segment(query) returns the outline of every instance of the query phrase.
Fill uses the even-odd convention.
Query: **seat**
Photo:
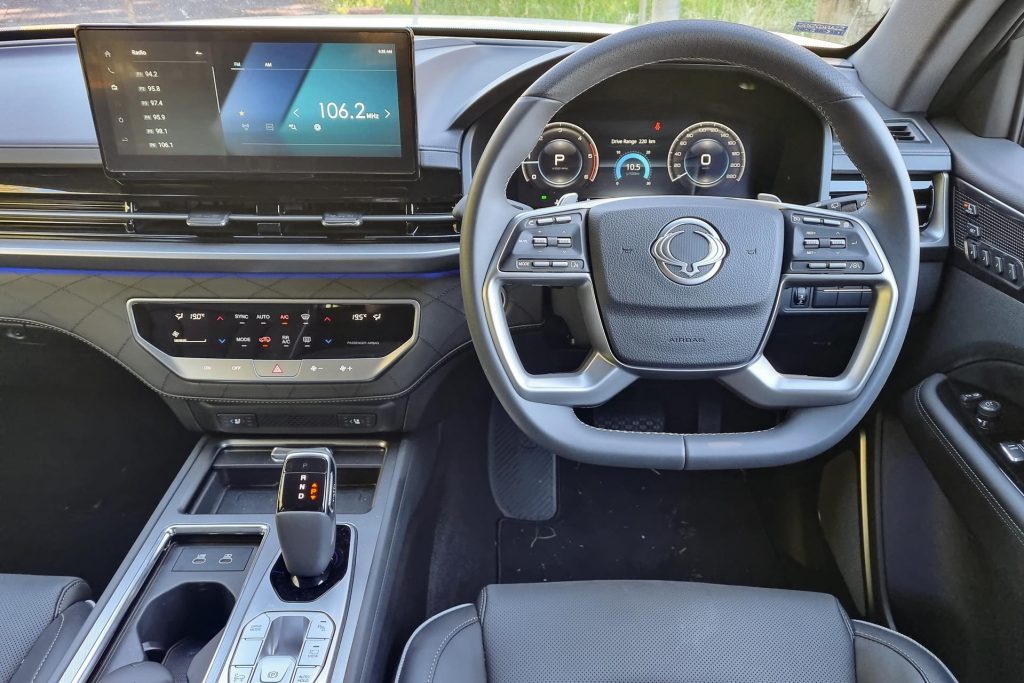
[[[0,574],[0,683],[39,683],[55,681],[60,673],[57,669],[64,655],[91,611],[90,590],[85,581],[76,578],[11,574]]]
[[[455,607],[430,619],[413,634],[403,654],[395,683],[880,683],[955,683],[955,678],[938,659],[914,641],[885,628],[849,619],[835,597],[818,593],[687,583],[631,581],[587,582],[490,586],[482,591],[476,603]]]

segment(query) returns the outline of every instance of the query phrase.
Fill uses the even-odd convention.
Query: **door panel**
[[[894,389],[902,394],[896,408],[880,420],[879,486],[884,567],[889,609],[896,627],[930,646],[963,682],[1024,680],[1024,502],[1024,446],[1010,447],[1024,437],[1024,149],[1009,140],[977,138],[953,120],[941,120],[935,125],[950,147],[954,161],[953,226],[950,253],[938,302],[927,320],[920,320],[906,347]],[[1001,404],[998,419],[978,423],[978,403],[988,398]]]

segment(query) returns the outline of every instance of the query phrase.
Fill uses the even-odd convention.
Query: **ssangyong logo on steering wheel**
[[[683,218],[674,221],[665,226],[651,248],[651,252],[663,274],[675,282],[685,285],[695,285],[708,281],[717,274],[727,253],[727,247],[719,234],[710,224],[695,218]]]

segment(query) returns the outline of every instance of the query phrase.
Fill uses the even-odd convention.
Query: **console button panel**
[[[137,341],[177,375],[189,380],[228,382],[297,382],[301,383],[367,381],[376,378],[414,344],[418,330],[419,304],[415,300],[305,301],[283,300],[135,300],[128,303],[132,327]]]
[[[242,629],[242,635],[235,647],[229,663],[228,683],[314,683],[323,671],[335,633],[335,624],[325,612],[304,612],[265,612],[249,620]]]

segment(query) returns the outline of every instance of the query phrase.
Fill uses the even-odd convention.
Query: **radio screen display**
[[[309,29],[262,29],[138,27],[80,27],[77,34],[105,168],[115,175],[155,174],[304,173],[414,174],[417,167],[411,34],[406,31],[360,31]]]
[[[381,358],[397,350],[414,336],[416,309],[413,303],[316,303],[176,302],[172,303],[136,302],[131,306],[134,323],[139,336],[160,351],[174,358],[279,360],[359,358]]]

